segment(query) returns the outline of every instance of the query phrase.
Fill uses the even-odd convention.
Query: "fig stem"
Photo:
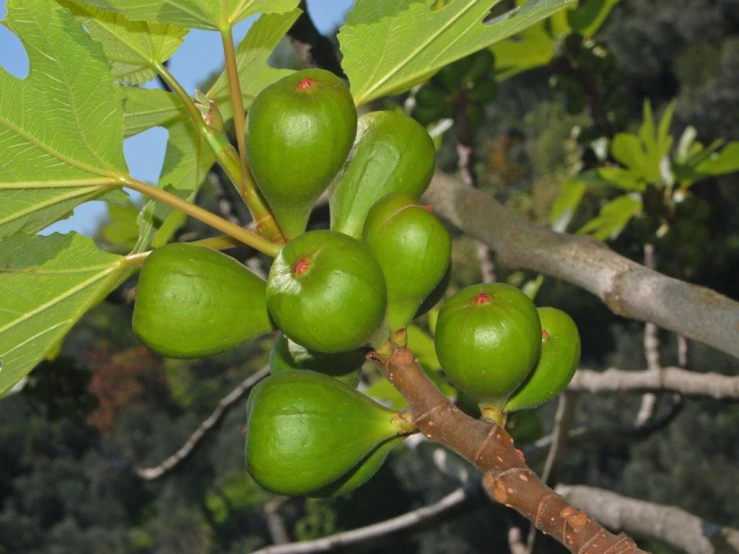
[[[285,240],[280,231],[274,218],[258,190],[247,164],[245,172],[238,154],[223,133],[207,124],[197,106],[181,85],[171,74],[163,64],[157,63],[155,67],[161,77],[171,88],[179,98],[199,133],[210,147],[219,163],[239,192],[250,211],[255,222],[258,233],[274,242],[284,244]],[[243,117],[243,102],[240,110]],[[243,142],[243,136],[238,134]],[[229,84],[233,80],[229,77]],[[239,111],[234,109],[235,114]]]
[[[499,427],[505,428],[507,420],[508,413],[504,411],[499,408],[492,406],[484,406],[480,405],[481,413],[481,420],[496,423]]]
[[[220,235],[220,236],[194,241],[187,244],[194,244],[208,247],[217,250],[223,250],[229,248],[238,246],[242,244],[241,242],[227,235]],[[142,266],[145,260],[154,250],[150,250],[148,251],[142,252],[125,256],[125,264],[130,268],[137,268]]]
[[[128,175],[118,175],[117,180],[120,185],[129,188],[168,205],[198,220],[269,256],[274,257],[280,252],[282,245],[274,243],[262,237],[212,213],[173,194],[161,189],[134,179]]]
[[[407,347],[407,341],[408,337],[406,328],[404,328],[399,330],[392,333],[390,339],[396,346],[401,347]]]
[[[412,414],[406,411],[404,411],[394,415],[391,419],[390,423],[395,428],[399,435],[410,435],[418,432]]]

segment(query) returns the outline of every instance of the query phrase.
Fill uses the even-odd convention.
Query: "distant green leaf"
[[[74,234],[64,235],[55,234],[48,236],[32,236],[20,235],[0,242],[0,358],[2,365],[0,372],[0,397],[33,369],[58,343],[83,314],[107,295],[128,272],[125,259],[99,250],[90,239]]]
[[[216,160],[210,148],[192,125],[187,122],[181,122],[169,127],[169,138],[161,175],[158,186],[189,201],[194,201],[198,191],[205,180],[209,170]],[[149,202],[141,213],[141,235],[134,251],[143,251],[151,245],[157,247],[166,244],[174,234],[186,221],[186,216],[181,212],[159,202]]]
[[[700,163],[696,165],[695,169],[700,175],[710,176],[721,175],[734,172],[739,171],[739,142],[735,141],[727,144],[719,153],[714,153],[709,157]]]
[[[552,229],[558,232],[565,232],[577,209],[587,188],[587,184],[581,181],[574,179],[563,182],[559,188],[559,193],[552,206],[550,214],[550,220],[552,225]]]
[[[615,159],[635,173],[643,173],[647,162],[647,156],[644,150],[643,139],[634,135],[626,133],[619,133],[614,137],[611,148],[611,152]]]
[[[592,235],[600,240],[615,239],[621,232],[631,219],[642,211],[642,203],[639,195],[624,195],[616,198],[605,204],[602,208],[599,215],[578,230],[577,234],[588,234]]]
[[[621,0],[585,0],[577,10],[572,10],[567,13],[570,26],[584,37],[589,38],[593,36],[602,25],[610,12]]]
[[[138,240],[139,234],[139,225],[138,221],[140,209],[129,201],[125,206],[108,205],[108,219],[101,227],[100,231],[104,240],[108,243],[121,248],[126,251],[131,251]]]
[[[418,359],[420,364],[430,370],[438,371],[442,367],[436,354],[435,347],[435,343],[433,338],[419,327],[415,325],[409,325],[407,329],[408,337],[408,346],[414,353]]]
[[[291,11],[297,7],[300,0],[108,0],[78,0],[79,2],[124,14],[129,20],[177,25],[181,27],[211,30],[226,30],[247,17],[261,13],[283,13]]]
[[[550,62],[555,52],[555,43],[547,29],[544,22],[538,22],[515,36],[492,45],[491,50],[495,56],[496,80],[502,81],[527,70],[546,65]]]
[[[187,120],[187,113],[176,95],[162,90],[148,89],[126,86],[118,86],[117,91],[124,103],[124,114],[125,134],[126,138],[130,137],[156,126],[167,127],[175,123]]]
[[[640,175],[630,170],[617,167],[606,167],[597,169],[597,173],[603,183],[609,184],[610,186],[625,190],[641,192],[646,189],[646,183]]]
[[[524,6],[482,23],[498,0],[453,0],[440,9],[432,10],[433,0],[357,0],[338,36],[344,57],[343,66],[349,78],[353,95],[358,105],[391,93],[403,92],[430,74],[450,63],[523,30],[571,4],[571,0],[529,0]]]
[[[114,92],[112,75],[100,45],[94,42],[70,13],[51,0],[7,0],[8,16],[4,24],[19,36],[29,54],[30,70],[27,79],[19,80],[0,69],[0,144],[3,154],[0,158],[0,238],[19,232],[33,233],[68,215],[76,205],[114,190],[108,197],[119,201],[126,197],[117,187],[116,176],[127,173],[123,150],[123,112]]]
[[[102,44],[104,53],[111,63],[113,76],[119,83],[142,84],[157,75],[156,66],[165,62],[180,46],[188,30],[177,26],[135,21],[129,21],[125,16],[86,5],[78,4],[62,0],[61,4],[69,9],[78,21],[82,23],[94,39]]]

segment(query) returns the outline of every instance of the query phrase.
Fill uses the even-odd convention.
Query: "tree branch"
[[[700,373],[675,367],[667,367],[660,370],[630,371],[612,368],[602,371],[579,369],[568,386],[568,391],[585,392],[598,394],[626,392],[676,392],[686,396],[703,396],[726,400],[739,400],[739,376],[728,376],[716,373]]]
[[[429,439],[442,444],[456,452],[484,474],[483,483],[486,490],[496,501],[517,510],[538,528],[563,544],[574,554],[633,554],[642,553],[631,539],[624,535],[614,536],[586,514],[577,510],[546,486],[524,462],[521,453],[514,448],[512,438],[504,429],[496,425],[473,419],[462,412],[436,388],[420,367],[411,351],[406,348],[398,348],[387,360],[381,361],[387,378],[398,389],[408,402],[417,428]]]
[[[417,509],[389,520],[358,529],[315,540],[267,547],[251,554],[309,554],[334,551],[338,550],[356,552],[391,542],[395,537],[400,535],[404,537],[434,527],[438,524],[452,520],[485,505],[484,498],[480,493],[479,480],[472,480],[464,486],[454,491],[435,504]]]
[[[680,413],[683,405],[681,401],[674,402],[669,411],[661,417],[653,419],[641,426],[633,426],[626,428],[602,428],[590,429],[582,427],[570,431],[567,438],[570,448],[595,447],[603,445],[613,446],[628,445],[644,440],[668,426]],[[526,460],[532,463],[545,457],[555,439],[554,434],[550,434],[537,440],[533,444],[523,447]]]
[[[433,205],[436,212],[471,236],[485,242],[496,254],[496,259],[510,267],[528,269],[570,282],[598,296],[616,314],[643,321],[647,321],[704,343],[739,358],[739,303],[709,289],[668,277],[617,254],[600,242],[590,237],[557,233],[530,223],[502,206],[487,194],[464,184],[444,173],[437,172],[424,199]]]
[[[202,442],[220,423],[228,410],[243,398],[251,388],[268,375],[270,371],[269,367],[265,367],[247,378],[229,394],[221,400],[211,415],[205,420],[201,424],[185,443],[172,455],[155,467],[135,469],[135,473],[142,479],[148,481],[153,481],[161,478],[173,471],[174,469],[192,456],[196,449]]]
[[[681,509],[633,499],[593,487],[558,485],[555,490],[574,505],[590,514],[611,529],[622,530],[639,537],[657,539],[689,554],[739,554],[739,530],[718,525],[704,520]]]

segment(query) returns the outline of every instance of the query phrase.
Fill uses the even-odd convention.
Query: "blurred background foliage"
[[[516,37],[449,67],[407,95],[383,101],[376,108],[404,109],[429,126],[439,145],[439,167],[453,173],[470,173],[475,184],[526,218],[557,230],[592,234],[622,254],[643,263],[646,244],[654,249],[654,264],[661,271],[739,298],[739,148],[739,5],[739,0],[587,0]],[[132,281],[87,315],[66,340],[59,356],[35,371],[23,389],[0,402],[0,553],[242,554],[278,540],[306,540],[380,521],[440,499],[460,484],[436,470],[428,447],[397,450],[371,483],[346,497],[324,500],[277,498],[260,490],[243,470],[243,403],[228,413],[221,425],[188,462],[160,482],[144,483],[133,469],[155,465],[175,451],[227,393],[268,361],[269,337],[202,361],[165,360],[144,348],[130,330]],[[675,505],[718,523],[739,526],[739,502],[734,485],[739,482],[739,408],[736,404],[690,399],[669,426],[635,443],[587,445],[569,449],[559,476],[562,482],[604,487],[637,498]],[[644,370],[643,324],[614,316],[598,299],[567,283],[495,266],[497,279],[528,287],[538,303],[567,310],[579,325],[583,340],[582,367]],[[454,521],[372,551],[379,553],[508,552],[507,528],[528,525],[502,506],[488,504]],[[640,405],[640,396],[581,396],[575,425],[607,430],[631,426]],[[113,208],[95,238],[110,250],[125,251],[135,240],[135,210]],[[469,238],[454,236],[453,276],[447,294],[481,280],[477,245]],[[198,198],[203,206],[244,221],[248,217],[216,171]],[[737,361],[698,344],[690,344],[690,363],[695,370],[737,375]],[[550,431],[556,402],[549,403],[513,430],[522,446]],[[434,311],[415,328],[411,339],[430,374],[451,393],[428,346]],[[368,368],[364,386],[381,400],[403,402],[382,379]],[[677,364],[677,337],[660,331],[662,364]],[[303,67],[286,40],[272,59],[282,67]],[[207,237],[212,230],[191,221],[178,234],[180,240]],[[316,209],[313,226],[327,226],[326,207]],[[539,540],[540,552],[564,552],[555,544]],[[674,552],[662,544],[644,544],[652,552]],[[472,158],[460,167],[460,144]],[[660,398],[658,414],[669,410],[669,398]],[[236,250],[233,256],[244,259],[249,252]]]

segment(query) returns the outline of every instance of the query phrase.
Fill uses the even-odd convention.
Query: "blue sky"
[[[219,36],[214,32],[194,30],[187,35],[183,44],[170,61],[170,70],[188,91],[193,93],[197,83],[223,65],[223,55]],[[131,175],[138,179],[152,183],[157,182],[164,156],[167,134],[163,129],[156,128],[126,140],[124,144],[124,151]],[[323,33],[330,32],[343,22],[346,14],[354,0],[308,0],[308,10],[319,30]],[[4,27],[0,25],[0,66],[16,77],[23,78],[28,74],[28,59],[20,41]],[[72,230],[91,235],[106,209],[103,202],[90,202],[79,206],[71,218],[57,223],[44,232],[67,232]],[[234,30],[235,40],[240,41],[254,21],[250,19],[239,24]],[[6,0],[0,0],[0,21],[6,17]],[[148,86],[159,86],[154,81]]]

